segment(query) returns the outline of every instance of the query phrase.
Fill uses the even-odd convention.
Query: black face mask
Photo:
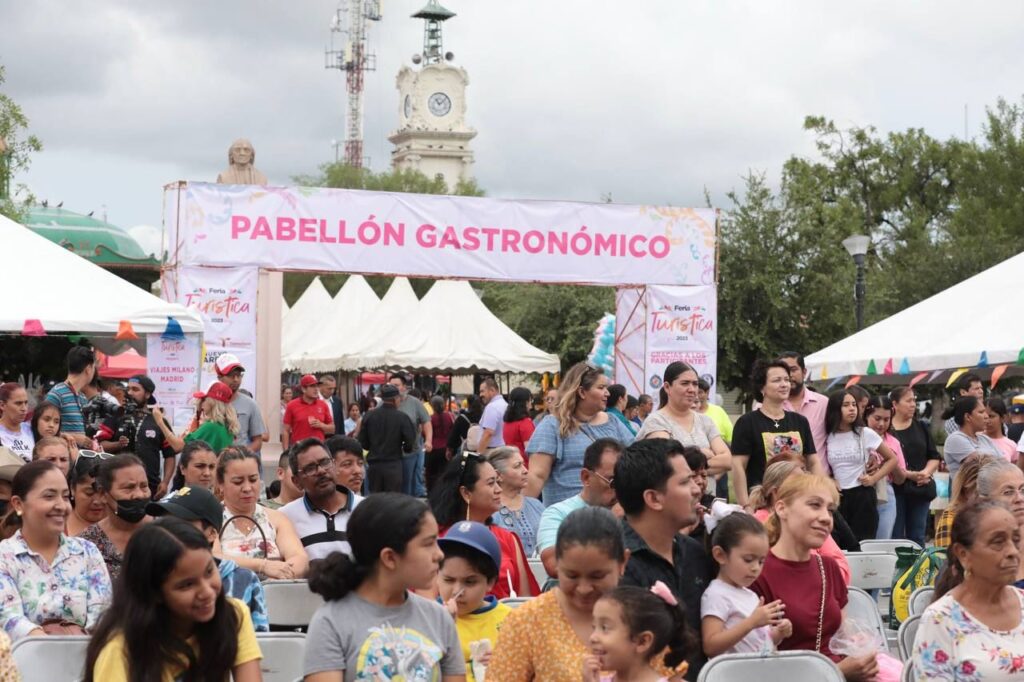
[[[127,522],[133,524],[140,522],[146,515],[146,508],[150,501],[146,499],[131,499],[127,500],[116,500],[117,507],[115,511],[115,515]]]

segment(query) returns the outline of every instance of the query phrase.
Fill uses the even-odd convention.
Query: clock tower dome
[[[455,56],[442,50],[442,23],[456,15],[435,0],[429,0],[428,4],[411,17],[425,19],[423,53],[412,56],[414,67],[402,66],[396,80],[399,93],[399,127],[388,138],[393,144],[392,165],[395,170],[415,169],[432,178],[441,174],[451,192],[460,180],[470,178],[470,167],[473,162],[473,155],[468,142],[476,136],[476,131],[467,126],[465,118],[466,104],[465,93],[469,80],[465,70],[450,63]]]

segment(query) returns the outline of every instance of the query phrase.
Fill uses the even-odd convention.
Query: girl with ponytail
[[[311,563],[308,587],[328,602],[315,613],[308,631],[304,670],[306,682],[339,682],[365,678],[441,680],[445,682],[464,682],[465,665],[454,622],[442,605],[415,595],[412,590],[432,590],[443,556],[438,544],[438,524],[427,506],[415,498],[397,493],[380,493],[367,497],[354,509],[346,527],[352,554],[336,553]]]
[[[618,681],[655,682],[668,682],[652,666],[652,659],[663,653],[664,667],[673,668],[678,677],[686,673],[685,660],[695,647],[695,639],[687,624],[683,609],[668,587],[658,580],[650,589],[631,586],[620,586],[597,600],[593,610],[594,628],[590,638],[591,655],[584,660],[583,682],[614,682]],[[611,676],[603,675],[601,671],[613,672]]]

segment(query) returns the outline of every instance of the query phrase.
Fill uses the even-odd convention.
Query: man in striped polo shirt
[[[324,558],[331,553],[338,551],[351,554],[350,546],[347,537],[347,523],[353,509],[364,498],[335,483],[335,461],[319,439],[311,437],[297,442],[289,452],[289,463],[295,482],[304,492],[303,496],[283,506],[280,510],[292,522],[310,560]]]
[[[92,448],[92,439],[86,436],[82,409],[86,401],[81,392],[84,387],[92,382],[96,372],[96,357],[93,349],[82,346],[75,346],[69,351],[66,359],[68,374],[64,382],[56,384],[46,396],[45,400],[59,407],[61,415],[61,432],[73,436],[80,448]]]

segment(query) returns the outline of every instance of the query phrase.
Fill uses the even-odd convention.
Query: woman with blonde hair
[[[755,510],[753,515],[763,523],[767,522],[776,501],[779,490],[789,477],[806,473],[801,462],[783,459],[770,464],[766,469],[761,485],[752,489],[750,495],[750,504]],[[852,574],[848,562],[841,548],[830,534],[817,553],[832,558],[837,564],[843,576],[844,582],[848,587]],[[832,518],[835,524],[835,517],[836,511]]]
[[[583,463],[584,452],[590,444],[602,438],[612,438],[626,446],[634,440],[633,432],[606,412],[609,380],[600,369],[586,363],[578,363],[567,371],[558,389],[558,400],[553,411],[539,423],[526,448],[530,463],[526,494],[538,498],[543,490],[543,503],[548,506],[572,497],[581,491],[580,471]]]
[[[219,454],[221,450],[232,444],[241,430],[236,411],[231,405],[232,391],[227,385],[219,381],[213,381],[205,392],[194,393],[194,397],[198,398],[202,424],[183,439],[187,442],[201,440],[207,443],[215,453]]]
[[[973,453],[963,460],[957,473],[953,479],[950,503],[936,519],[935,526],[934,546],[941,548],[949,547],[951,539],[950,534],[954,519],[958,509],[964,507],[977,499],[978,495],[977,488],[978,475],[982,467],[998,458],[994,456],[980,453]]]
[[[810,474],[797,474],[790,477],[779,487],[771,514],[765,523],[771,547],[761,573],[750,588],[768,603],[781,599],[785,607],[785,615],[792,623],[793,633],[778,645],[780,650],[813,650],[825,655],[835,662],[847,680],[873,680],[879,670],[874,652],[860,657],[845,657],[832,653],[828,645],[842,623],[844,609],[848,600],[847,589],[838,565],[833,559],[822,555],[820,550],[830,535],[833,523],[832,514],[839,504],[839,492],[832,478]]]

